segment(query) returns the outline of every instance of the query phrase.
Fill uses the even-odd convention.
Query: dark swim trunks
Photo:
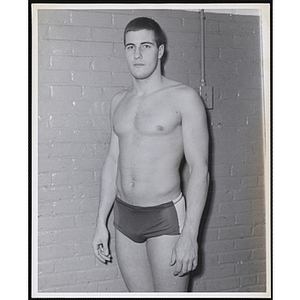
[[[116,197],[114,207],[114,226],[122,233],[135,242],[140,243],[145,242],[148,238],[166,235],[178,235],[181,233],[185,216],[185,199],[181,193],[175,200],[155,206],[146,207],[136,206],[127,203]]]

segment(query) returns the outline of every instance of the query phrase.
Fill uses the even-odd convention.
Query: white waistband
[[[183,196],[181,192],[178,197],[175,199],[171,201],[175,204],[181,200]]]

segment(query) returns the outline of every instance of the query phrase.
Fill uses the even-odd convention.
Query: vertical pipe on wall
[[[201,76],[200,89],[199,87],[200,94],[205,104],[207,109],[213,109],[213,87],[211,86],[207,86],[205,75],[205,29],[204,22],[205,18],[204,14],[204,10],[203,8],[200,12],[201,35],[201,40],[200,44],[201,50],[200,48],[201,54]]]
[[[206,85],[205,74],[205,40],[204,25],[204,21],[205,17],[204,14],[204,10],[203,8],[200,12],[201,36],[201,73],[201,86],[205,86]]]

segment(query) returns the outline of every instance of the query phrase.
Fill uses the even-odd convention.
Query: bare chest
[[[132,133],[138,133],[142,135],[165,135],[170,134],[180,125],[181,121],[180,113],[176,109],[172,103],[172,101],[168,101],[161,99],[154,99],[147,101],[125,101],[116,108],[113,120],[113,124],[115,132],[119,136]]]

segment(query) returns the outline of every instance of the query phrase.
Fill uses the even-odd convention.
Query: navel
[[[164,131],[164,126],[159,125],[155,127],[157,128],[156,129],[160,131]]]
[[[133,182],[129,182],[129,186],[132,187],[134,187],[135,183]]]

